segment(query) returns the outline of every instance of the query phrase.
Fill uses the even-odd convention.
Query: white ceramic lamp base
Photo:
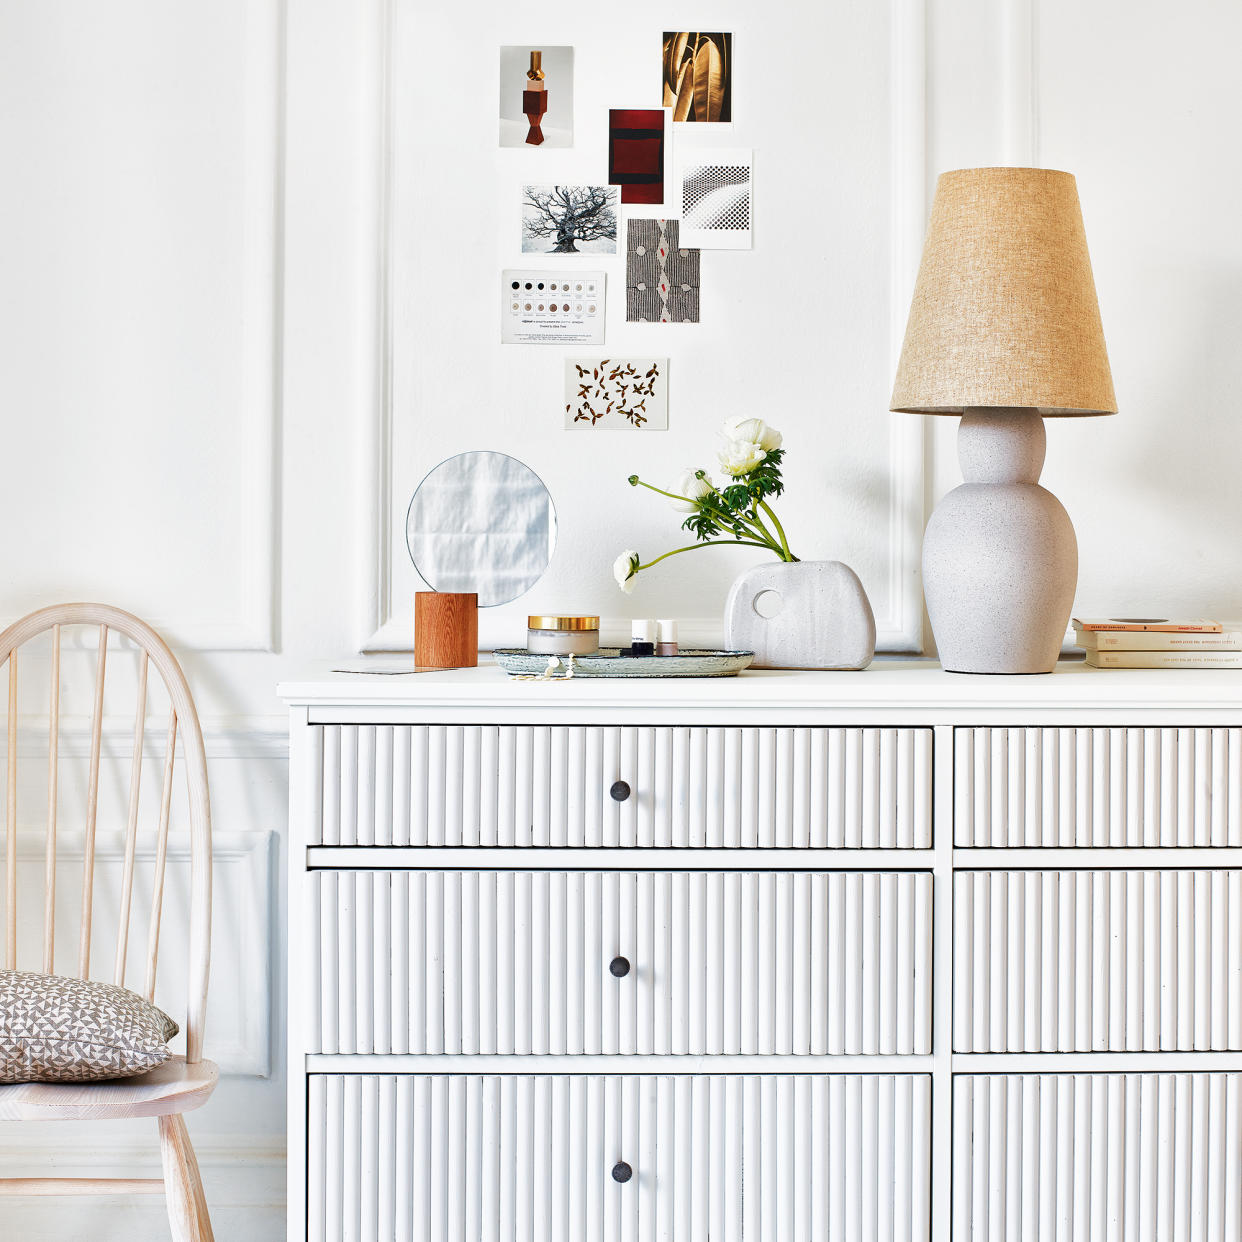
[[[941,662],[947,671],[990,674],[1028,674],[1053,672],[1071,615],[1077,576],[1077,544],[1070,517],[1055,496],[1037,484],[1047,448],[1043,418],[1029,409],[979,409],[962,414],[957,448],[965,482],[943,498],[926,527],[922,558],[926,603]]]

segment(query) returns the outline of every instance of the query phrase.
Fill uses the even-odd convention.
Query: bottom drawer
[[[368,1075],[316,1074],[309,1077],[308,1236],[314,1242],[349,1239],[412,1242],[805,1242],[926,1242],[929,1236],[930,1078],[926,1075]]]
[[[1171,1073],[958,1075],[954,1077],[953,1238],[982,1242],[1005,1242],[1009,1239],[1058,1242],[1235,1242],[1242,1235],[1242,1073]]]

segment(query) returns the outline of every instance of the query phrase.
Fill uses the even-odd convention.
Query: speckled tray
[[[620,655],[617,647],[601,647],[597,654],[574,657],[573,672],[575,678],[694,678],[735,676],[750,665],[754,657],[754,652],[689,649],[683,649],[675,656],[630,657]],[[510,674],[543,674],[547,668],[550,656],[530,653],[524,649],[500,649],[492,652],[497,665]],[[562,657],[562,670],[567,657]]]

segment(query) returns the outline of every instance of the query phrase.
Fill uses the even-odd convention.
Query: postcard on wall
[[[732,35],[728,33],[664,32],[663,37],[663,105],[671,109],[676,122],[728,123],[732,121],[732,92],[733,56]]]
[[[541,44],[500,47],[499,142],[500,147],[533,147],[564,148],[573,146],[573,47]]]
[[[668,426],[667,393],[668,360],[663,358],[615,357],[573,357],[565,359],[565,405],[564,428],[576,430],[666,430]]]
[[[631,219],[627,221],[626,316],[628,322],[699,323],[700,273],[700,251],[680,245],[678,221],[661,219]]]
[[[618,191],[616,186],[567,185],[523,186],[522,213],[522,253],[565,254],[615,254],[617,249]]]
[[[665,196],[666,134],[665,109],[611,109],[609,113],[609,183],[621,187],[621,203],[644,204],[663,204]]]
[[[711,249],[750,249],[752,244],[752,151],[712,149],[692,152],[679,164],[676,183],[681,212],[680,241],[683,246]]]
[[[602,271],[576,272],[539,270],[507,269],[502,273],[501,294],[502,322],[502,343],[604,344],[606,276]]]

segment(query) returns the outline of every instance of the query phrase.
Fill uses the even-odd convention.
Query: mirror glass
[[[477,593],[480,608],[510,603],[532,587],[548,568],[556,543],[556,516],[551,497],[540,477],[521,461],[500,453],[481,451],[460,454],[444,461],[430,471],[416,489],[407,512],[406,537],[410,556],[419,575],[434,591]]]

